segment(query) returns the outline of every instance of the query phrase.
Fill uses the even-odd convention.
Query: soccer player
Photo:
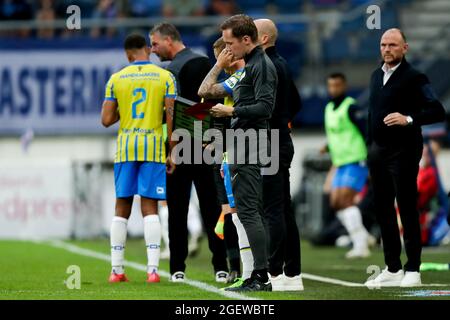
[[[222,206],[223,220],[223,234],[224,238],[231,270],[227,280],[228,283],[233,283],[233,286],[240,286],[244,280],[250,277],[253,270],[253,257],[245,230],[237,215],[231,185],[231,179],[228,164],[226,160],[226,153],[224,153],[224,161],[222,164],[223,180],[220,175],[220,168],[216,167],[216,177],[218,198]],[[224,98],[224,105],[233,106],[233,89],[239,81],[243,74],[245,63],[244,59],[234,60],[231,52],[225,48],[225,43],[221,36],[213,45],[214,53],[217,61],[205,78],[200,86],[198,93],[200,97],[207,99],[213,99]],[[215,123],[219,121],[222,126],[222,133],[225,134],[225,129],[230,128],[230,122],[228,118],[216,118]],[[218,83],[218,77],[223,70],[230,76],[224,81]],[[240,276],[240,267],[239,252],[243,266],[242,279]]]
[[[108,282],[119,282],[128,281],[124,271],[124,254],[127,231],[127,224],[131,211],[134,195],[141,195],[141,208],[144,221],[144,232],[148,258],[147,269],[147,283],[159,282],[158,268],[160,255],[161,227],[157,209],[157,201],[166,199],[166,164],[168,174],[172,173],[175,167],[170,158],[170,149],[166,159],[166,152],[163,140],[162,121],[165,109],[169,142],[172,131],[172,122],[174,99],[176,95],[176,85],[173,75],[169,72],[149,62],[150,49],[147,45],[144,36],[134,34],[127,37],[124,43],[124,47],[128,60],[131,64],[111,76],[106,86],[105,98],[102,109],[102,123],[106,128],[119,121],[119,128],[114,168],[116,196],[116,205],[115,216],[112,222],[110,235],[112,271]]]
[[[331,205],[337,212],[337,217],[346,229],[354,246],[346,255],[348,259],[369,257],[370,253],[368,246],[370,237],[362,222],[361,212],[354,202],[356,194],[361,191],[365,184],[368,176],[368,169],[366,164],[367,152],[363,130],[364,118],[360,109],[356,106],[356,102],[353,98],[346,95],[346,77],[340,73],[334,73],[329,76],[327,81],[328,91],[332,99],[325,108],[325,126],[328,144],[322,151],[328,150],[331,156],[332,163],[336,170],[332,183],[331,198]]]

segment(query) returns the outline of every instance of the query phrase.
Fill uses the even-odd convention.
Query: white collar
[[[391,68],[388,68],[387,64],[385,62],[383,65],[381,69],[382,69],[384,73],[390,72],[391,73],[393,72],[400,66],[401,62],[399,63],[395,66]]]

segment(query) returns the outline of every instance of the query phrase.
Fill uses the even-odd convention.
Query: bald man
[[[303,286],[301,274],[300,239],[293,209],[291,204],[289,170],[294,152],[294,148],[290,134],[289,123],[301,107],[301,100],[297,89],[292,79],[286,60],[278,54],[275,45],[278,34],[275,24],[270,19],[259,19],[254,21],[258,31],[258,41],[276,68],[278,79],[275,107],[270,120],[270,128],[279,130],[279,154],[271,156],[279,156],[280,168],[276,175],[263,175],[264,218],[269,234],[269,272],[271,276],[272,291],[303,291]]]
[[[419,216],[416,206],[417,202],[417,175],[423,147],[423,138],[421,132],[422,125],[445,121],[445,111],[433,91],[426,75],[415,69],[406,61],[405,56],[408,50],[408,44],[402,31],[398,29],[389,29],[383,35],[380,42],[380,49],[383,62],[381,67],[374,71],[371,78],[368,131],[368,162],[370,173],[372,179],[377,218],[381,231],[386,268],[378,277],[365,283],[369,287],[380,287],[391,286],[412,287],[422,285],[419,270],[421,262],[421,242]],[[400,259],[401,251],[401,242],[394,203],[396,199],[403,228],[403,236],[407,260],[403,267]]]

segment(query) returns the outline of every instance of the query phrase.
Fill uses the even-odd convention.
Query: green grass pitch
[[[162,299],[169,300],[184,299],[191,300],[214,299],[228,299],[218,292],[207,291],[187,284],[171,283],[164,276],[159,284],[145,284],[145,272],[127,267],[126,272],[130,280],[129,283],[108,284],[107,280],[110,270],[109,262],[71,252],[53,246],[47,242],[9,241],[0,241],[0,299],[148,299],[155,300]],[[305,292],[268,292],[245,294],[246,297],[262,299],[296,299],[300,300],[325,299],[450,299],[449,296],[420,298],[407,296],[417,291],[450,290],[450,271],[422,272],[422,280],[427,286],[410,289],[395,288],[372,290],[362,287],[351,287],[304,278]],[[366,272],[369,265],[383,266],[383,259],[381,249],[375,249],[371,257],[365,260],[349,261],[344,258],[345,249],[312,247],[306,240],[302,242],[302,270],[306,274],[330,278],[360,284],[364,283],[370,275]],[[220,284],[215,283],[208,250],[204,240],[198,257],[187,259],[186,277],[220,289]],[[126,259],[142,265],[146,263],[146,255],[144,241],[140,239],[129,239],[126,248]],[[448,263],[450,259],[450,246],[436,248],[424,248],[423,261]],[[109,243],[107,239],[85,241],[67,241],[72,245],[109,255]],[[81,271],[81,289],[68,289],[64,282],[69,276],[66,271],[69,265],[78,265]],[[163,260],[160,266],[162,270],[168,271],[168,262]],[[429,286],[431,284],[439,284],[439,286]]]

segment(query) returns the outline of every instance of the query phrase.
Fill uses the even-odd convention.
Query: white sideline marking
[[[419,287],[450,287],[450,284],[444,284],[437,283],[433,284],[423,284]]]
[[[352,282],[345,281],[332,278],[324,277],[306,273],[302,273],[302,277],[305,279],[333,284],[349,287],[366,287],[364,284]],[[419,287],[449,287],[450,285],[450,284],[444,284],[436,283],[434,284],[423,284]]]
[[[360,283],[350,282],[336,279],[327,277],[319,276],[311,274],[306,273],[302,273],[302,278],[310,280],[328,283],[344,286],[349,287],[365,287],[365,285]]]
[[[38,242],[48,244],[53,247],[60,248],[70,252],[84,256],[93,258],[105,261],[110,262],[110,255],[87,249],[71,244],[63,242],[64,241],[55,240],[54,241]],[[202,290],[214,293],[228,298],[242,300],[260,300],[262,299],[247,296],[234,292],[224,291],[217,288],[211,285],[195,280],[185,279],[184,283]],[[141,271],[147,272],[147,267],[146,265],[130,261],[125,261],[125,266]],[[160,269],[158,273],[161,276],[165,278],[170,279],[170,273]]]
[[[110,260],[110,256],[93,250],[82,248],[72,244],[57,240],[44,242],[40,241],[34,241],[38,243],[47,243],[54,247],[60,248],[70,252],[90,257],[109,262]],[[200,289],[206,291],[221,295],[229,298],[243,300],[263,300],[259,298],[250,297],[234,292],[229,292],[221,290],[211,285],[195,280],[185,279],[184,283]],[[338,279],[320,276],[307,273],[302,273],[302,278],[310,280],[338,285],[348,287],[366,287],[364,284],[340,280]],[[146,271],[147,267],[142,264],[130,261],[125,261],[125,265],[140,271]],[[450,284],[422,284],[422,287],[442,287],[450,286]],[[159,274],[164,277],[170,279],[170,273],[160,269]]]

